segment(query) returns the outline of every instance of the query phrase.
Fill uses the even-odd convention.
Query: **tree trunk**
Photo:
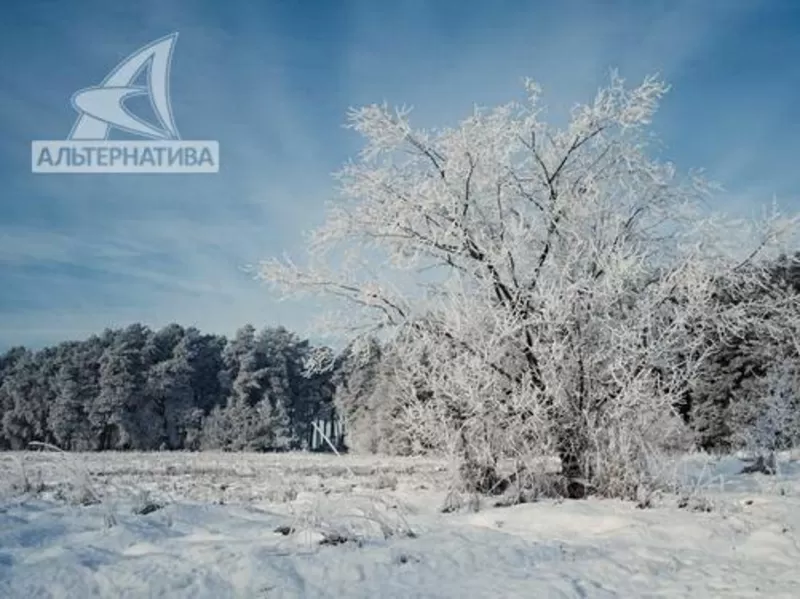
[[[566,497],[572,499],[584,499],[588,494],[589,490],[587,486],[589,475],[585,470],[584,452],[583,448],[585,444],[581,442],[580,433],[573,431],[565,431],[558,445],[558,453],[561,463],[561,474],[564,481]]]
[[[475,456],[468,442],[463,427],[462,429],[460,443],[461,457],[460,461],[459,474],[466,491],[483,494],[491,494],[499,492],[499,488],[500,478],[496,466],[496,461],[492,463],[488,463],[477,456]]]

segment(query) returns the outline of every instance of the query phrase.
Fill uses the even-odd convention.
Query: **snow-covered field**
[[[622,597],[800,597],[800,465],[785,455],[778,477],[738,474],[743,464],[736,458],[687,457],[681,463],[697,483],[691,498],[663,497],[649,510],[618,501],[546,501],[506,508],[464,501],[461,509],[444,513],[450,478],[446,463],[430,460],[318,455],[192,454],[186,453],[120,454],[0,453],[0,596],[7,599],[45,597],[209,597],[357,597],[384,598],[439,597],[477,598]]]

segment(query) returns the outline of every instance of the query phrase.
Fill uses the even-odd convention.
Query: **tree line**
[[[78,341],[65,342],[36,351],[16,346],[0,356],[0,449],[25,449],[32,441],[54,444],[66,450],[194,450],[267,451],[329,449],[328,443],[315,434],[315,423],[328,433],[337,449],[368,453],[411,454],[436,450],[435,443],[426,444],[421,431],[412,431],[407,420],[409,402],[432,396],[423,379],[408,381],[398,363],[398,348],[404,340],[381,341],[372,335],[349,345],[335,357],[329,348],[314,346],[282,327],[265,328],[258,333],[252,325],[243,326],[231,339],[172,324],[158,330],[135,324]],[[797,347],[745,333],[735,337],[713,339],[714,350],[675,407],[693,431],[695,445],[707,450],[729,450],[741,444],[739,432],[757,417],[758,396],[767,393],[763,383],[777,365],[789,364],[797,375]],[[769,268],[769,285],[748,292],[718,281],[717,302],[730,306],[777,289],[800,295],[800,255],[783,256]],[[315,369],[307,366],[313,357],[327,357],[327,366]],[[792,398],[791,410],[800,411],[797,398]]]
[[[330,374],[306,373],[305,362],[315,347],[282,327],[266,328],[258,333],[252,325],[243,326],[231,339],[172,324],[157,331],[135,323],[123,329],[108,330],[83,341],[66,342],[36,351],[16,346],[0,357],[0,449],[23,449],[34,441],[54,444],[66,450],[152,450],[163,449],[282,450],[311,448],[314,421],[332,418],[333,390]]]

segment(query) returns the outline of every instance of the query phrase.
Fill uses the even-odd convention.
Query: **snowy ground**
[[[688,474],[699,480],[687,506],[676,497],[664,497],[651,510],[616,501],[541,502],[507,508],[470,505],[446,514],[448,465],[435,461],[305,455],[0,453],[0,597],[11,599],[43,597],[184,597],[221,599],[227,597],[514,598],[595,597],[800,597],[800,465],[785,455],[780,476],[738,475],[742,463],[734,458],[716,459],[696,457],[682,461]]]

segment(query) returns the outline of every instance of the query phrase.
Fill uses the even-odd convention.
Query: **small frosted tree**
[[[799,361],[794,364],[788,361],[783,361],[770,368],[767,375],[753,382],[757,392],[737,404],[733,416],[735,431],[734,439],[757,460],[750,470],[772,474],[776,473],[776,452],[793,448],[800,442],[800,379],[796,368]]]
[[[352,337],[378,332],[392,342],[397,360],[396,377],[410,389],[423,382],[426,393],[409,393],[397,422],[413,437],[458,457],[466,485],[482,490],[495,479],[499,461],[506,458],[531,471],[542,455],[557,454],[561,463],[561,493],[579,497],[588,492],[631,498],[644,486],[656,484],[657,455],[685,432],[674,410],[709,352],[708,338],[729,338],[745,323],[757,322],[766,308],[752,301],[726,310],[713,297],[720,276],[742,289],[763,284],[762,259],[776,254],[777,231],[791,223],[776,213],[759,225],[702,217],[702,201],[714,189],[695,173],[680,178],[671,164],[652,159],[646,128],[668,86],[654,77],[631,89],[614,74],[592,103],[576,107],[566,128],[550,127],[542,118],[539,87],[528,81],[526,101],[476,111],[456,128],[431,131],[412,129],[408,111],[374,105],[350,111],[349,124],[367,140],[359,158],[340,171],[341,197],[331,205],[326,222],[311,235],[309,263],[300,269],[289,259],[263,261],[258,274],[287,292],[319,293],[351,303],[327,321]]]

